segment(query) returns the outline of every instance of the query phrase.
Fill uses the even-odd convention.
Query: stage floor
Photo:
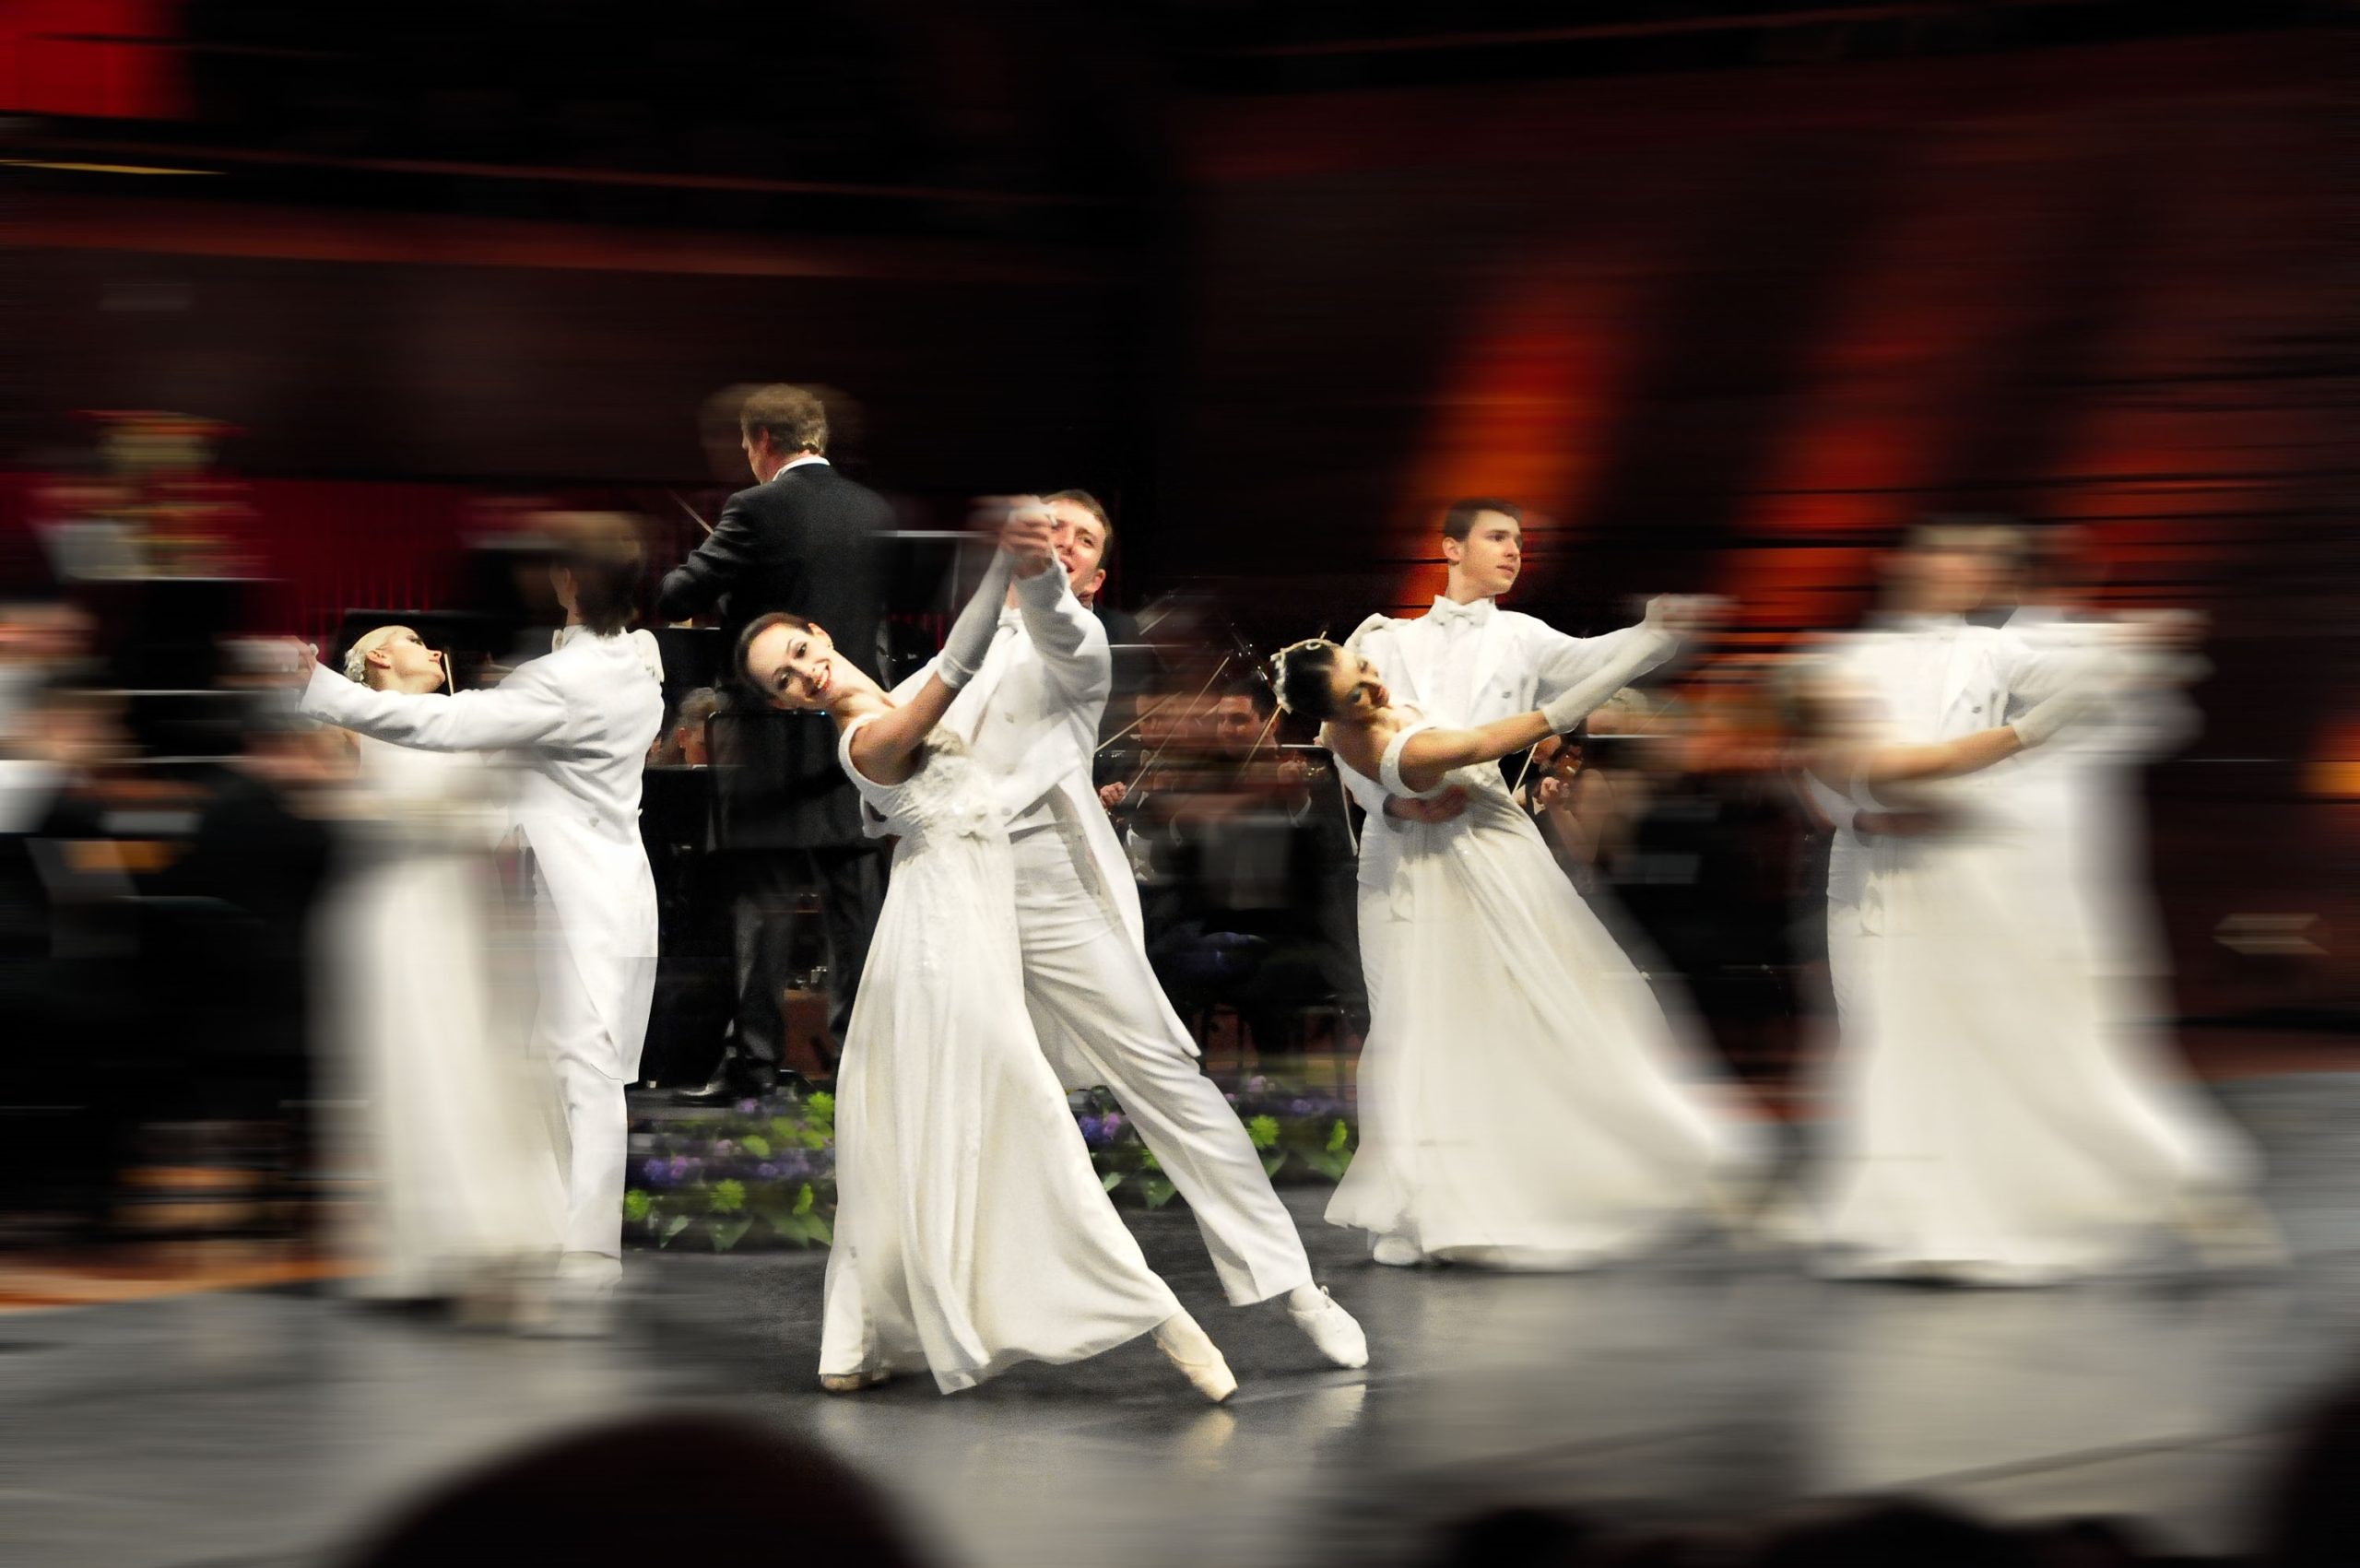
[[[1375,1268],[1349,1236],[1316,1222],[1325,1189],[1290,1191],[1323,1276],[1368,1327],[1375,1362],[1365,1374],[1327,1369],[1275,1308],[1224,1309],[1185,1211],[1131,1216],[1150,1257],[1223,1346],[1244,1385],[1230,1408],[1208,1409],[1141,1343],[1077,1367],[1028,1369],[952,1399],[917,1380],[839,1400],[814,1388],[821,1255],[632,1256],[636,1303],[612,1342],[525,1342],[350,1309],[314,1284],[11,1315],[0,1320],[0,1560],[32,1567],[312,1563],[419,1483],[537,1434],[656,1404],[746,1411],[817,1436],[906,1500],[950,1564],[1404,1563],[1443,1520],[1502,1503],[1566,1505],[1639,1524],[1746,1514],[1801,1497],[1894,1489],[1938,1495],[2007,1517],[2113,1513],[2151,1521],[2164,1544],[2207,1553],[2243,1547],[2251,1485],[2304,1396],[2360,1362],[2360,1075],[2310,1074],[2233,1082],[2219,1091],[2272,1156],[2271,1199],[2299,1255],[2279,1276],[2113,1282],[2042,1292],[1967,1292],[1813,1282],[1787,1256],[1734,1254],[1714,1244],[1586,1277],[1512,1277]],[[782,1550],[791,1550],[796,1499],[780,1497]],[[693,1539],[694,1499],[683,1498],[684,1549]]]

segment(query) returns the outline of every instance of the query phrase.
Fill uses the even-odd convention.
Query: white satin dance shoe
[[[1287,1304],[1288,1314],[1296,1326],[1328,1359],[1339,1367],[1357,1370],[1368,1364],[1368,1349],[1365,1334],[1355,1319],[1334,1300],[1326,1287],[1304,1286],[1297,1294],[1316,1291],[1315,1296],[1300,1304],[1292,1294]]]
[[[1163,1322],[1153,1332],[1154,1342],[1165,1356],[1210,1402],[1222,1404],[1236,1391],[1237,1382],[1220,1351],[1194,1319],[1184,1313]]]

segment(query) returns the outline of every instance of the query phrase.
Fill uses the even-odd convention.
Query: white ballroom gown
[[[1880,1277],[1929,1275],[1992,1284],[2037,1283],[2123,1267],[2189,1218],[2190,1202],[2245,1189],[2255,1174],[2249,1149],[2223,1117],[2178,1077],[2144,1031],[2125,1027],[2107,979],[2104,936],[2057,886],[2064,844],[2034,826],[2037,771],[2014,763],[1918,792],[1946,813],[1945,829],[1924,836],[1872,839],[1858,902],[1830,907],[1831,938],[1847,943],[1867,1008],[1845,1011],[1845,1035],[1832,1067],[1836,1114],[1821,1200],[1834,1272]]]
[[[1382,760],[1381,784],[1392,795],[1427,798],[1454,784],[1468,793],[1465,813],[1447,824],[1402,824],[1401,855],[1386,890],[1363,898],[1361,937],[1372,983],[1373,1019],[1359,1073],[1360,1148],[1327,1211],[1328,1221],[1400,1241],[1430,1257],[1511,1267],[1573,1267],[1646,1249],[1691,1226],[1717,1202],[1717,1184],[1752,1163],[1756,1143],[1702,1059],[1683,1046],[1646,979],[1568,880],[1491,763],[1457,770],[1433,791],[1410,791],[1398,773],[1402,747],[1430,723],[1421,720],[1398,732]]]
[[[937,731],[907,782],[882,786],[859,774],[849,749],[865,718],[847,726],[838,748],[843,767],[899,842],[839,1069],[836,1095],[838,1212],[827,1278],[820,1373],[929,1370],[945,1394],[969,1387],[1024,1360],[1063,1363],[1090,1357],[1146,1333],[1183,1310],[1115,1213],[1027,1013],[1016,924],[1013,857],[991,787],[958,737]]]
[[[498,1005],[491,849],[503,826],[495,777],[478,757],[412,750],[358,736],[360,782],[371,814],[350,824],[340,843],[342,875],[322,914],[335,1069],[350,1111],[339,1120],[348,1156],[369,1185],[350,1242],[364,1270],[355,1291],[403,1300],[462,1294],[499,1286],[502,1274],[552,1267],[561,1244],[567,1207],[560,1129],[552,1126],[555,1090],[547,1066],[525,1050],[522,1021]]]

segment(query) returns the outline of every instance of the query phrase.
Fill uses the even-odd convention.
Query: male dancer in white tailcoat
[[[1539,708],[1614,660],[1632,639],[1653,634],[1637,625],[1592,638],[1574,638],[1528,615],[1500,609],[1495,599],[1514,586],[1521,567],[1521,509],[1505,500],[1470,499],[1452,504],[1443,525],[1447,585],[1425,616],[1402,619],[1373,615],[1355,631],[1350,645],[1375,666],[1395,703],[1410,705],[1445,727],[1469,727]],[[1383,978],[1373,960],[1385,945],[1374,939],[1370,923],[1391,917],[1391,891],[1404,843],[1401,822],[1448,820],[1460,808],[1454,799],[1422,802],[1395,797],[1338,759],[1339,774],[1367,815],[1361,837],[1359,873],[1363,957],[1373,1010]]]
[[[2172,700],[2143,680],[2120,686],[2053,758],[2038,753],[1918,796],[1939,819],[1896,831],[1886,802],[1848,801],[1860,814],[1839,828],[1830,867],[1829,943],[1842,1043],[1831,1064],[1835,1104],[1823,1238],[1845,1252],[1829,1265],[1838,1274],[1993,1284],[2039,1284],[2121,1266],[2146,1231],[2175,1224],[2222,1262],[2268,1256],[2268,1223],[2243,1197],[2250,1156],[2224,1121],[2119,1029],[2103,971],[2106,912],[2082,906],[2071,824],[2074,770]],[[1942,742],[1988,728],[2066,689],[2102,681],[2114,632],[2005,631],[1964,621],[1990,596],[2002,535],[1969,525],[1919,526],[1897,560],[1895,611],[1840,644],[1831,660],[1872,721],[1892,739]]]
[[[1234,1111],[1197,1063],[1197,1045],[1164,996],[1145,953],[1142,914],[1129,864],[1092,783],[1092,761],[1113,671],[1107,631],[1086,603],[1104,580],[1101,563],[1112,533],[1102,506],[1080,491],[1050,497],[1055,548],[1066,571],[1017,580],[985,664],[958,695],[939,727],[968,739],[975,760],[994,780],[1015,854],[1019,925],[1027,1004],[1044,1051],[1067,1088],[1108,1087],[1196,1217],[1228,1299],[1238,1305],[1285,1296],[1291,1317],[1332,1362],[1351,1368],[1366,1364],[1366,1342],[1357,1324],[1316,1284],[1302,1241]],[[929,672],[922,668],[893,693],[906,701]]]
[[[641,568],[640,546],[621,519],[582,519],[577,539],[554,574],[570,622],[555,652],[523,665],[495,688],[443,697],[372,690],[314,663],[300,704],[305,715],[394,744],[440,751],[510,751],[515,768],[511,814],[531,854],[543,943],[536,1044],[556,1063],[571,1146],[565,1232],[558,1282],[560,1329],[592,1331],[603,1326],[604,1301],[619,1279],[628,1130],[626,1086],[637,1078],[654,986],[658,949],[657,898],[638,827],[644,756],[663,725],[660,667],[652,636],[623,631]]]

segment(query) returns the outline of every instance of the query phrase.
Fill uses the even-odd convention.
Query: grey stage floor
[[[268,1564],[321,1562],[363,1521],[419,1482],[537,1433],[657,1403],[721,1406],[814,1433],[903,1495],[954,1564],[1406,1562],[1436,1521],[1492,1503],[1566,1503],[1644,1522],[1749,1512],[1800,1496],[1896,1489],[1938,1494],[2007,1516],[2122,1512],[2152,1519],[2166,1542],[2201,1552],[2242,1546],[2248,1490],[2294,1404],[2354,1362],[2360,1335],[2360,1079],[2321,1075],[2230,1084],[2224,1097],[2272,1153],[2271,1197],[2300,1255],[2296,1267],[2268,1278],[2154,1279],[2033,1292],[1961,1292],[1814,1282],[1788,1256],[1734,1254],[1712,1245],[1591,1276],[1542,1278],[1379,1269],[1316,1218],[1322,1192],[1292,1195],[1323,1274],[1368,1326],[1376,1361],[1366,1374],[1325,1369],[1275,1308],[1223,1309],[1190,1221],[1176,1210],[1139,1220],[1147,1252],[1225,1346],[1245,1386],[1229,1409],[1207,1409],[1141,1344],[1070,1369],[1029,1369],[951,1399],[918,1381],[836,1400],[813,1389],[821,1257],[635,1256],[630,1269],[642,1296],[621,1338],[604,1343],[524,1342],[359,1313],[313,1291],[228,1294],[0,1318],[0,1560],[22,1565]]]

